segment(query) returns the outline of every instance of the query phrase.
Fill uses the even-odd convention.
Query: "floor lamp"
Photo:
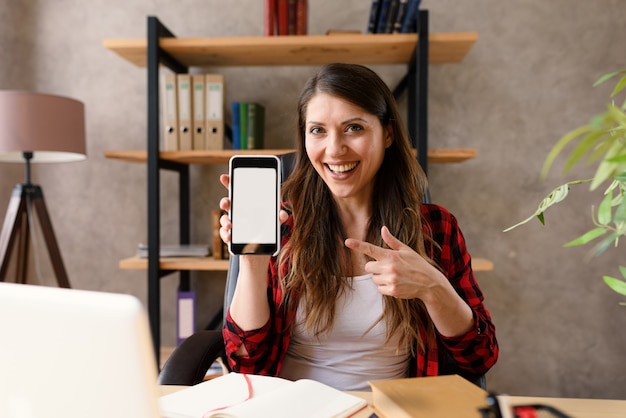
[[[25,183],[14,186],[0,236],[0,282],[6,280],[7,272],[12,254],[17,250],[17,256],[15,282],[26,283],[27,279],[28,255],[30,236],[31,216],[37,215],[53,268],[59,286],[69,288],[70,285],[44,199],[41,186],[31,183],[31,163],[80,161],[86,159],[84,107],[81,102],[66,97],[11,90],[0,90],[0,162],[21,163],[25,164]]]

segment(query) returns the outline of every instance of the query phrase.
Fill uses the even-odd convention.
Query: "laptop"
[[[149,418],[160,417],[158,406],[157,368],[146,314],[141,302],[133,296],[129,295],[8,283],[0,283],[0,418],[39,418],[44,417],[85,418],[116,417]]]

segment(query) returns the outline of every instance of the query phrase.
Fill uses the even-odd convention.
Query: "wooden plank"
[[[408,64],[417,44],[417,34],[349,34],[345,35],[321,35],[258,37],[172,38],[161,39],[160,47],[186,66],[250,66],[319,65],[334,62],[342,62],[373,65],[382,64]],[[462,62],[478,38],[477,32],[460,32],[458,33],[433,33],[429,35],[429,62],[433,64]],[[146,67],[146,39],[104,39],[103,45],[126,60],[139,67]]]
[[[160,268],[163,270],[181,270],[216,271],[228,271],[228,260],[218,260],[208,257],[178,257],[176,258],[162,258],[160,261]],[[147,258],[130,257],[119,261],[119,268],[129,270],[147,270]],[[476,272],[481,271],[492,271],[494,267],[492,262],[483,258],[473,258],[472,261],[473,270]]]
[[[280,155],[296,151],[292,149],[266,149],[262,150],[210,150],[204,151],[200,150],[188,151],[160,151],[160,158],[163,160],[188,164],[227,164],[230,157],[237,154],[249,154]],[[476,157],[476,149],[462,149],[458,148],[452,149],[445,149],[431,148],[428,152],[429,162],[434,163],[459,163]],[[143,150],[137,150],[115,151],[113,150],[104,152],[106,158],[138,163],[145,163],[147,160],[147,151]]]
[[[191,270],[214,271],[228,271],[228,260],[217,260],[210,257],[175,257],[171,258],[161,258],[160,263],[160,270]],[[148,264],[147,258],[131,257],[119,261],[119,268],[133,270],[147,270]]]

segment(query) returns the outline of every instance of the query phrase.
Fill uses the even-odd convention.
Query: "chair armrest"
[[[158,384],[163,385],[185,385],[189,386],[194,385],[203,381],[210,366],[216,361],[218,357],[222,357],[224,352],[224,344],[221,331],[215,330],[205,330],[196,332],[181,343],[173,352],[166,362],[158,377]]]

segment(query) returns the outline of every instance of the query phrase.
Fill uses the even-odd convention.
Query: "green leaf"
[[[615,176],[614,179],[618,181],[623,183],[626,182],[626,171],[623,172]]]
[[[595,131],[597,132],[592,132],[582,138],[578,145],[573,149],[563,168],[563,172],[568,172],[596,143],[606,135],[606,132],[602,131]]]
[[[608,158],[607,161],[612,163],[621,164],[625,164],[626,162],[626,153],[622,153],[614,157]]]
[[[617,246],[619,239],[620,235],[617,233],[612,233],[607,237],[603,238],[593,249],[593,255],[599,255],[601,254],[612,245]]]
[[[597,188],[601,184],[610,178],[617,174],[622,172],[621,168],[619,164],[612,163],[607,160],[619,154],[621,149],[623,149],[623,145],[618,141],[616,140],[607,151],[605,158],[599,165],[593,179],[590,189],[593,190]]]
[[[611,94],[611,97],[613,97],[617,95],[620,91],[626,87],[626,76],[623,76],[617,84]]]
[[[565,244],[564,243],[564,247],[569,247],[587,244],[591,241],[601,236],[606,233],[606,228],[599,227],[591,230],[587,232],[581,236]]]
[[[537,213],[537,217],[539,221],[540,221],[542,225],[545,225],[544,213],[542,212],[538,214]]]
[[[614,291],[622,295],[626,296],[626,281],[621,280],[613,277],[607,276],[603,276],[603,279],[606,284]]]
[[[622,277],[626,278],[626,267],[625,267],[621,265],[619,267],[620,272],[622,276]]]
[[[545,179],[550,168],[556,158],[570,142],[581,136],[591,132],[593,132],[593,128],[588,124],[577,128],[573,130],[561,137],[557,143],[552,149],[545,160],[544,165],[541,172],[541,178]]]
[[[600,204],[598,208],[598,223],[602,225],[607,225],[611,222],[612,216],[612,210],[611,212],[613,198],[612,193],[607,193],[604,197]]]
[[[621,201],[620,199],[619,202],[616,198],[614,201],[614,205],[615,203],[619,204],[615,210],[613,218],[613,222],[617,224],[626,222],[626,199],[624,199],[624,195],[620,194]]]
[[[507,232],[519,226],[528,222],[534,218],[534,217],[538,217],[540,222],[545,225],[544,220],[543,213],[547,208],[563,200],[568,195],[569,189],[569,183],[560,185],[556,188],[542,200],[539,204],[537,209],[534,213],[524,220],[504,230],[503,232]]]
[[[619,70],[621,71],[617,71],[605,74],[600,77],[593,85],[595,87],[618,74],[626,72],[626,70]]]

